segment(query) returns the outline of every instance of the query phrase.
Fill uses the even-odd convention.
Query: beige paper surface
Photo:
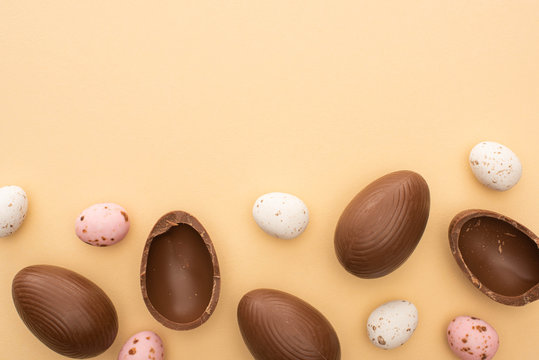
[[[11,300],[11,279],[24,266],[40,263],[60,265],[79,272],[102,287],[117,307],[120,329],[114,345],[97,359],[115,359],[124,341],[137,331],[153,330],[164,339],[167,359],[251,359],[237,327],[236,307],[243,293],[258,287],[276,288],[299,296],[320,310],[337,329],[344,359],[454,359],[445,341],[446,324],[457,315],[474,315],[496,327],[501,340],[497,360],[539,358],[539,302],[518,308],[497,304],[475,289],[459,270],[449,250],[447,228],[454,214],[469,207],[499,211],[539,233],[539,163],[539,3],[534,1],[156,1],[7,1],[0,2],[0,186],[14,184],[23,187],[29,196],[29,215],[18,233],[0,240],[0,357],[7,359],[63,359],[34,338],[19,318]],[[431,214],[424,236],[407,262],[396,271],[378,280],[362,280],[347,273],[338,262],[333,249],[333,233],[340,213],[355,194],[374,179],[399,168],[417,171],[428,181],[431,193]],[[139,267],[145,239],[156,220],[170,210],[187,210],[201,221],[213,240],[221,266],[222,292],[217,309],[207,323],[193,331],[179,332],[165,328],[152,318],[143,303],[139,283]],[[288,241],[271,238],[257,227],[250,213],[255,198],[271,191],[291,192],[305,201],[311,214],[310,224],[301,237]],[[481,140],[499,141],[519,155],[524,169],[520,184],[501,194],[477,183],[466,161],[471,148]],[[419,309],[419,326],[409,342],[397,349],[386,352],[371,345],[366,334],[366,318],[376,306],[394,299],[407,299]],[[76,238],[73,225],[79,212],[93,203],[114,201],[127,209],[132,226],[125,240],[109,248],[92,248]]]

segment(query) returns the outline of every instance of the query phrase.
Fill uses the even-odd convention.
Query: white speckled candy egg
[[[158,335],[151,331],[142,331],[129,338],[123,346],[118,356],[118,360],[164,360],[164,352],[162,340]]]
[[[24,190],[17,186],[5,186],[0,188],[0,237],[5,237],[10,235],[16,231],[21,225],[27,213],[28,203],[26,194]]]
[[[107,246],[112,245],[122,240],[126,235],[129,229],[130,225],[126,210],[122,207],[113,203],[99,203],[91,206],[84,210],[77,218],[75,226],[76,234],[82,241],[94,246]]]
[[[474,146],[470,153],[469,160],[471,167],[473,173],[480,183],[492,189],[500,191],[504,191],[509,189],[516,185],[522,174],[522,167],[519,159],[510,149],[503,145],[495,142],[485,141]]]
[[[256,200],[253,209],[253,216],[255,221],[261,229],[270,235],[283,239],[291,239],[300,235],[307,227],[309,220],[309,214],[306,206],[302,200],[295,196],[287,193],[274,192],[262,195]]]
[[[417,326],[418,320],[418,312],[415,306],[410,302],[403,300],[396,300],[384,304],[375,309],[370,315],[367,322],[367,330],[369,338],[374,345],[383,349],[393,349],[402,345],[410,338]]]
[[[474,317],[466,316],[459,316],[451,321],[447,329],[447,338],[450,348],[457,357],[462,360],[488,360],[493,358],[499,346],[499,340],[498,335],[494,328],[484,321]]]

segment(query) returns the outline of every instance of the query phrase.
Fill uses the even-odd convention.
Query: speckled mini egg
[[[130,225],[126,210],[122,207],[113,203],[101,203],[90,206],[86,209],[77,217],[75,227],[77,236],[83,241],[94,246],[110,246],[122,240],[126,235],[129,229]]]
[[[10,235],[16,231],[21,225],[27,213],[28,203],[26,194],[24,190],[17,186],[5,186],[0,188],[0,237],[5,237]]]
[[[487,141],[484,141],[474,146],[470,153],[469,160],[472,171],[475,176],[480,183],[492,189],[500,191],[504,191],[509,189],[516,185],[522,174],[522,167],[519,158],[507,147],[499,143]]]
[[[374,345],[383,349],[393,349],[402,345],[411,337],[418,324],[418,312],[416,307],[410,302],[403,300],[396,300],[384,304],[375,309],[370,315],[367,322],[367,330],[369,338]]]
[[[256,200],[252,210],[254,219],[258,226],[269,235],[283,239],[291,239],[297,237],[305,231],[309,221],[309,214],[306,205],[302,200],[295,196],[290,194],[277,192],[273,192],[262,195]]]
[[[123,346],[118,356],[118,360],[164,360],[164,350],[162,340],[158,335],[151,331],[142,331],[129,338]]]
[[[457,357],[462,360],[488,360],[493,358],[499,346],[499,340],[498,335],[494,328],[484,321],[474,317],[466,316],[459,316],[451,321],[447,329],[447,338],[450,348]]]

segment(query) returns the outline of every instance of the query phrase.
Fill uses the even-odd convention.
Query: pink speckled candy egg
[[[449,325],[447,331],[447,337],[450,348],[461,360],[488,360],[493,358],[499,346],[499,340],[498,335],[494,328],[484,321],[474,317],[466,316],[459,316],[452,320]]]
[[[130,225],[127,213],[123,207],[113,203],[99,203],[91,206],[84,210],[77,218],[75,228],[77,236],[83,241],[94,246],[107,246],[112,245],[122,240],[126,235],[129,229]]]
[[[162,340],[158,335],[151,331],[142,331],[129,338],[123,346],[118,356],[118,360],[164,360],[164,352]]]

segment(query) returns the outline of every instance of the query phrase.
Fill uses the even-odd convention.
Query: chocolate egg
[[[451,222],[449,228],[449,240],[452,253],[458,265],[472,283],[476,287],[492,299],[505,305],[521,306],[539,299],[539,238],[523,225],[501,214],[492,211],[471,209],[463,211],[456,215]]]
[[[257,360],[340,360],[340,346],[338,338],[333,328],[327,319],[316,309],[304,301],[290,294],[281,291],[269,289],[258,289],[249,292],[243,296],[239,303],[237,312],[239,328],[245,343],[253,356]]]
[[[82,276],[68,269],[49,265],[35,265],[24,268],[16,274],[12,284],[12,294],[14,303],[20,317],[32,333],[47,346],[51,349],[62,355],[73,358],[87,358],[97,356],[109,348],[117,335],[118,327],[118,321],[116,312],[112,303],[105,293],[94,283]]]
[[[197,327],[204,323],[212,314],[217,304],[220,291],[220,275],[218,262],[215,250],[209,235],[199,221],[191,215],[182,211],[174,211],[166,214],[158,220],[148,237],[144,248],[141,266],[141,285],[143,297],[148,309],[155,319],[167,327],[177,330],[185,330]]]
[[[410,171],[398,171],[386,175],[374,181],[355,196],[345,209],[338,222],[335,233],[334,242],[337,257],[346,270],[355,275],[362,278],[377,278],[388,274],[398,268],[411,254],[417,245],[425,229],[429,214],[430,204],[429,188],[425,180],[417,173]]]

